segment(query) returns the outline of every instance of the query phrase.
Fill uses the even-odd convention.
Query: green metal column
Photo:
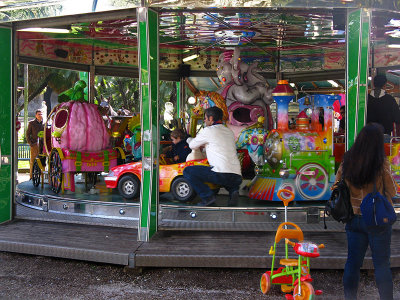
[[[137,9],[138,27],[139,74],[140,88],[141,112],[142,155],[142,174],[140,198],[140,215],[138,231],[138,240],[143,241],[148,241],[157,230],[158,223],[159,183],[158,149],[159,145],[159,113],[158,100],[159,78],[158,79],[159,57],[158,24],[158,13],[148,8],[141,7]]]
[[[13,105],[13,76],[14,72],[13,61],[13,47],[12,41],[13,33],[11,28],[0,28],[0,66],[2,71],[0,73],[0,136],[0,222],[10,221],[12,217],[12,206],[14,179],[13,164],[13,152],[15,125],[14,127],[15,119]]]
[[[347,53],[346,76],[346,151],[351,147],[358,133],[364,127],[366,120],[366,109],[368,86],[368,72],[369,50],[370,24],[370,11],[366,9],[356,9],[348,12],[347,19],[347,27],[346,31],[347,41]]]

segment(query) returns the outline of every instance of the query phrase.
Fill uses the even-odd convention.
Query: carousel
[[[45,240],[44,230],[49,237],[67,235],[66,243],[80,235],[104,246],[103,250],[92,250],[86,259],[137,266],[183,266],[266,267],[265,246],[258,236],[271,242],[280,223],[289,220],[300,225],[304,232],[329,245],[317,261],[319,268],[340,268],[345,258],[340,248],[345,240],[343,225],[327,219],[329,230],[324,232],[322,223],[325,203],[330,197],[337,169],[345,153],[366,121],[366,98],[371,85],[369,77],[385,72],[390,82],[389,94],[399,97],[400,56],[394,45],[399,45],[400,17],[398,4],[391,0],[379,5],[364,1],[328,1],[324,0],[205,2],[155,0],[136,3],[106,5],[96,1],[73,8],[64,0],[0,6],[0,38],[4,43],[3,60],[0,64],[11,72],[0,81],[4,91],[0,101],[0,140],[0,185],[6,194],[0,205],[0,221],[19,220],[38,222],[40,241]],[[184,167],[209,164],[203,153],[192,154],[185,162],[175,163],[164,156],[171,144],[168,130],[179,129],[192,138],[203,128],[204,109],[214,106],[222,108],[224,123],[234,134],[243,177],[238,206],[227,206],[228,192],[218,186],[212,186],[217,198],[215,206],[198,206],[199,198],[190,184],[183,176]],[[13,121],[19,107],[17,81],[24,77],[26,106],[29,99],[29,72],[22,74],[18,65],[67,70],[80,74],[78,79],[54,96],[57,103],[51,105],[40,137],[44,143],[33,163],[32,179],[20,180],[18,174],[17,132]],[[385,147],[395,179],[400,182],[400,141],[394,133]],[[234,254],[194,254],[197,243],[218,241]],[[53,255],[54,244],[31,246],[38,241],[30,240],[23,245],[26,253]],[[60,246],[60,257],[81,258],[74,248]],[[26,226],[25,230],[14,229],[28,240],[36,226]],[[113,99],[117,95],[126,95],[125,103],[117,105]],[[400,265],[397,247],[391,265]],[[117,240],[120,236],[130,241],[129,247]],[[341,117],[346,124],[343,131],[338,130]],[[162,87],[165,82],[174,88],[165,92]],[[31,10],[34,17],[24,14],[23,10]],[[250,250],[249,243],[261,245]],[[109,94],[112,79],[114,95]],[[84,229],[71,229],[76,223]],[[344,105],[345,117],[339,113]],[[130,234],[136,232],[134,244]],[[166,127],[168,112],[171,119]],[[400,207],[394,198],[396,210]],[[197,255],[203,260],[191,259]]]

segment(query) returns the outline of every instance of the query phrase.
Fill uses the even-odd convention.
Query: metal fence
[[[29,161],[30,159],[30,148],[29,144],[18,144],[18,150],[17,148],[18,156],[18,160],[25,161]]]

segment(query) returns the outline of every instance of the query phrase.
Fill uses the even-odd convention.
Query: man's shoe
[[[208,206],[212,204],[216,201],[216,197],[214,195],[212,196],[208,199],[206,200],[202,200],[199,204],[198,202],[197,206]]]
[[[228,201],[228,206],[236,206],[238,205],[239,195],[239,191],[235,191],[230,195],[230,199]]]

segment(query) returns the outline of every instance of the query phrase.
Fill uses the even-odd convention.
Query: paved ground
[[[0,299],[91,299],[95,300],[106,299],[200,299],[285,299],[279,288],[275,286],[269,295],[262,295],[259,289],[259,279],[264,270],[258,269],[198,269],[176,268],[133,270],[118,266],[91,263],[43,257],[0,252]],[[313,271],[314,284],[315,289],[323,289],[324,294],[317,299],[343,299],[341,281],[342,271],[326,270]],[[360,299],[378,299],[373,274],[363,271],[361,280]],[[396,299],[400,299],[400,269],[393,269]]]

